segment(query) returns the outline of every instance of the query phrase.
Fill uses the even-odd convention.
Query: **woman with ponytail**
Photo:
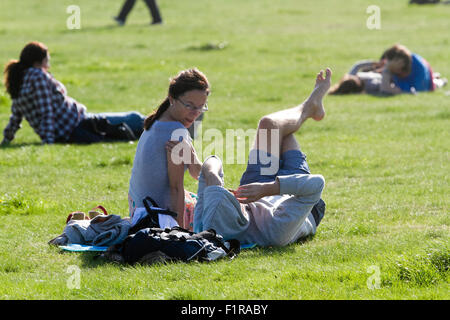
[[[5,145],[13,140],[23,118],[25,118],[44,143],[51,144],[57,142],[67,142],[84,143],[119,140],[132,140],[138,138],[142,130],[144,117],[137,112],[96,114],[88,113],[85,106],[67,95],[67,91],[64,85],[58,81],[49,73],[50,63],[50,57],[47,46],[39,42],[30,42],[23,49],[20,55],[20,60],[13,60],[6,65],[4,72],[4,81],[6,89],[12,99],[11,114],[8,124],[4,130],[4,138],[1,144]]]
[[[170,82],[167,96],[156,110],[149,115],[144,122],[144,131],[141,136],[138,143],[130,180],[129,191],[129,204],[130,216],[134,215],[135,209],[144,207],[143,199],[149,196],[162,208],[167,208],[178,214],[177,222],[182,227],[189,228],[183,220],[185,204],[184,176],[185,170],[188,170],[191,176],[197,180],[201,168],[201,164],[192,145],[192,140],[188,130],[203,113],[208,110],[207,101],[210,91],[208,80],[205,75],[196,69],[183,70],[175,77]]]

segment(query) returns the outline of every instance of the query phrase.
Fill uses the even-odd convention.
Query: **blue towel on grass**
[[[84,252],[88,251],[97,252],[102,252],[106,251],[108,247],[100,246],[94,246],[78,244],[70,244],[63,246],[58,246],[62,249],[66,251],[77,252]],[[246,245],[241,245],[241,250],[244,249],[250,249],[256,247],[256,244],[244,244]]]
[[[106,251],[108,247],[102,246],[94,246],[78,244],[70,244],[63,246],[58,246],[62,249],[66,251],[79,252],[91,251],[96,252],[102,252]]]

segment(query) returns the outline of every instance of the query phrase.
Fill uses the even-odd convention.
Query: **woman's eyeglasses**
[[[183,102],[181,99],[177,99],[181,104],[189,110],[192,111],[199,112],[203,112],[201,113],[208,111],[208,106],[206,102],[203,106],[197,107],[191,105],[191,104]]]

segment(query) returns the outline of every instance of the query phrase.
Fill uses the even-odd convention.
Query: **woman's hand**
[[[168,140],[165,146],[167,151],[171,156],[172,160],[176,165],[181,163],[185,164],[189,164],[193,163],[193,159],[195,159],[196,155],[195,150],[192,145],[192,144],[184,139],[181,141],[174,141]]]
[[[193,164],[202,163],[198,159],[194,146],[190,142],[185,139],[181,141],[173,141],[169,140],[166,144],[166,150],[174,157],[173,160],[180,160],[177,162],[182,162],[185,164]],[[175,154],[172,153],[174,150]]]
[[[176,163],[182,163],[188,165],[189,173],[193,178],[198,180],[198,176],[199,176],[202,164],[197,155],[194,146],[189,142],[184,140],[182,141],[167,141],[166,146],[167,153],[171,155],[173,161],[179,161]],[[174,153],[171,152],[174,151]]]

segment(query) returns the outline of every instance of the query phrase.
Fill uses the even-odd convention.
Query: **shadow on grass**
[[[40,146],[43,144],[39,142],[28,142],[30,143],[24,142],[26,143],[11,143],[3,145],[0,148],[0,150],[14,149],[23,148],[21,147],[36,146]]]
[[[82,266],[85,268],[89,268],[90,269],[108,265],[116,266],[118,267],[125,266],[127,265],[122,265],[108,261],[101,257],[101,252],[82,252],[80,253],[80,257],[82,262]]]
[[[65,29],[60,31],[60,33],[64,34],[76,32],[84,32],[99,31],[110,30],[118,28],[117,24],[108,24],[110,25],[93,26],[85,27],[83,26],[79,29]]]
[[[130,143],[130,141],[120,141],[117,140],[113,141],[104,141],[88,143],[65,143],[57,142],[53,145],[65,146],[67,145],[82,146],[87,146],[96,145],[107,144],[126,143]],[[18,149],[23,147],[36,146],[44,146],[44,144],[39,142],[26,142],[22,143],[13,143],[2,145],[0,148],[0,150],[13,149]]]
[[[78,257],[81,261],[81,267],[88,269],[93,269],[99,267],[111,265],[109,266],[115,266],[119,268],[128,266],[130,265],[124,264],[120,264],[109,261],[101,257],[102,252],[85,251],[83,252],[67,251],[60,249],[58,253],[62,255],[74,255]]]
[[[60,33],[64,34],[76,32],[90,32],[107,31],[111,31],[115,29],[141,29],[144,27],[156,27],[159,25],[153,25],[149,23],[133,23],[122,26],[117,25],[117,23],[113,22],[110,24],[101,25],[93,26],[83,26],[82,25],[80,29],[65,29],[60,31]]]
[[[291,254],[295,252],[295,248],[299,245],[305,244],[313,240],[315,236],[310,236],[299,240],[293,243],[286,246],[281,246],[258,247],[258,246],[251,249],[245,249],[241,251],[241,256],[243,253],[247,257],[252,257],[256,258],[261,257],[269,257],[267,256],[274,257],[281,256],[285,254]],[[238,258],[239,260],[239,255]]]
[[[296,245],[302,245],[312,240],[315,237],[311,236],[289,245],[281,247],[257,247],[242,250],[234,259],[238,259],[270,257],[280,257],[286,254],[294,254]],[[108,260],[101,256],[102,252],[70,252],[61,250],[60,254],[75,254],[79,256],[81,260],[83,268],[93,269],[94,268],[106,266],[113,266],[120,268],[133,267],[133,265],[113,262]],[[167,262],[167,264],[187,263],[180,261],[170,261],[172,262]],[[229,260],[225,258],[214,262],[229,262]],[[153,267],[159,265],[159,263],[149,265],[143,265],[147,267]]]
[[[131,141],[125,140],[114,140],[110,141],[104,141],[85,143],[72,143],[74,142],[68,143],[69,142],[63,143],[55,143],[55,145],[67,146],[72,145],[79,147],[86,147],[94,145],[101,145],[118,144],[122,143],[123,144],[127,144],[131,142],[136,142],[139,140],[129,140]]]
[[[224,41],[220,41],[222,42],[210,42],[202,44],[192,45],[185,49],[188,51],[198,51],[202,52],[207,51],[219,51],[225,49],[229,46],[228,42]]]
[[[367,93],[354,93],[352,94],[328,94],[328,96],[337,97],[341,97],[358,96],[362,96],[378,98],[393,98],[398,96],[402,94],[398,94],[380,93],[369,94]]]

